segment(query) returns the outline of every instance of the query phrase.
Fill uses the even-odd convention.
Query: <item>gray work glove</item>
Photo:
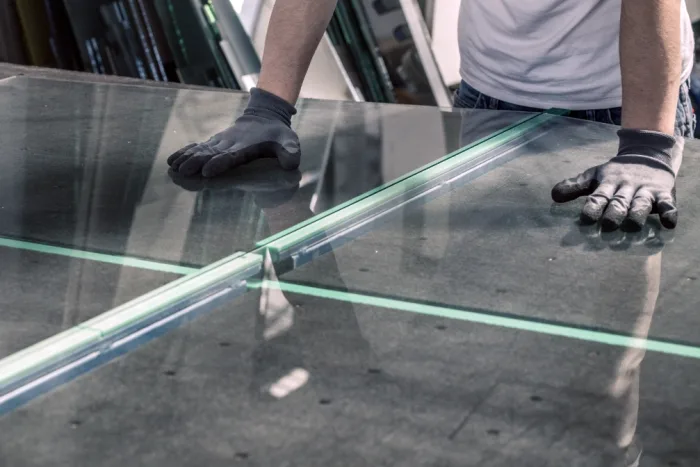
[[[582,223],[594,223],[602,220],[603,230],[613,230],[618,228],[626,218],[633,229],[641,229],[650,213],[658,213],[663,226],[672,230],[676,225],[678,216],[675,195],[675,176],[682,157],[683,141],[661,132],[625,129],[620,129],[618,133],[619,139],[619,150],[617,156],[606,163],[589,169],[575,177],[558,183],[552,190],[552,198],[555,202],[562,203],[570,201],[582,196],[589,196],[581,212]]]
[[[296,112],[294,106],[273,94],[258,88],[253,88],[247,108],[231,127],[215,135],[205,142],[186,146],[170,156],[167,161],[172,170],[186,176],[201,174],[205,177],[213,177],[233,168],[260,158],[276,158],[284,170],[296,170],[300,163],[300,143],[297,135],[291,128],[291,118]]]

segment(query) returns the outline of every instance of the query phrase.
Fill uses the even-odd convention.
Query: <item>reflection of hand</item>
[[[660,252],[666,244],[672,243],[674,238],[674,231],[662,229],[658,222],[651,221],[644,224],[640,230],[625,227],[612,231],[604,231],[599,224],[586,224],[578,222],[574,223],[569,233],[565,235],[561,242],[562,247],[581,247],[585,250],[592,251],[599,251],[607,249],[614,251],[623,251],[638,256],[652,256]],[[571,210],[562,210],[559,205],[553,204],[550,213],[555,217],[570,217]]]
[[[175,184],[188,191],[237,192],[244,192],[254,194],[256,202],[261,208],[273,207],[285,203],[298,191],[301,178],[301,174],[298,170],[288,171],[280,169],[278,165],[271,161],[257,161],[243,168],[235,173],[212,179],[200,177],[186,177],[179,173],[172,170],[167,172]]]
[[[589,169],[576,177],[558,183],[552,190],[552,199],[560,203],[567,202],[582,196],[589,196],[581,212],[581,220],[585,223],[594,223],[602,219],[603,230],[616,230],[626,218],[631,229],[641,229],[650,213],[658,213],[663,226],[671,229],[676,226],[678,214],[675,197],[675,176],[673,159],[681,156],[682,144],[677,144],[675,137],[657,132],[622,129],[618,133],[620,140],[620,148],[617,156],[607,163]]]
[[[200,174],[206,177],[214,177],[231,169],[261,158],[276,158],[282,168],[286,170],[296,170],[300,163],[300,143],[297,135],[291,128],[291,118],[295,111],[293,106],[277,96],[255,87],[251,92],[251,98],[243,115],[237,119],[234,125],[213,136],[205,142],[186,146],[170,156],[167,161],[172,170],[186,176]]]

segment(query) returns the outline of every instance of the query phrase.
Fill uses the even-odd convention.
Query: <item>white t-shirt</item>
[[[462,79],[479,91],[498,99],[520,105],[541,108],[564,108],[575,110],[610,108],[621,106],[621,78],[618,47],[619,39],[621,0],[462,0],[459,21],[459,43],[461,54],[460,72]],[[684,0],[682,0],[681,30],[683,61],[682,81],[689,78],[693,65],[694,41],[691,23]]]

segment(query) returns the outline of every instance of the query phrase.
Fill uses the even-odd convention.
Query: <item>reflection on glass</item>
[[[684,310],[682,318],[693,324],[697,320],[690,307],[696,302],[690,289],[682,289],[683,299],[676,292],[680,285],[693,282],[687,277],[696,277],[688,254],[695,251],[692,224],[697,209],[690,201],[682,209],[691,225],[673,232],[662,229],[657,218],[652,218],[641,232],[620,231],[609,233],[577,224],[582,200],[564,205],[552,205],[549,192],[557,179],[606,159],[616,144],[615,128],[561,118],[542,131],[535,131],[527,142],[509,149],[492,170],[474,177],[465,177],[451,184],[451,190],[430,201],[412,203],[378,220],[366,234],[336,249],[335,254],[351,291],[422,301],[448,307],[477,309],[628,334],[646,293],[647,285],[637,276],[649,257],[662,249],[673,258],[664,262],[668,293],[661,298]],[[666,320],[656,328],[655,337],[697,343],[696,333],[673,320]],[[316,286],[328,286],[322,274],[315,275],[313,264],[308,266],[307,283]],[[678,191],[692,194],[694,189],[688,177],[679,177]],[[691,160],[683,172],[688,176],[698,169]],[[295,281],[304,268],[282,279]],[[691,159],[695,148],[689,144],[686,151]],[[466,120],[464,127],[469,128],[475,120]]]
[[[234,173],[227,183],[238,186],[236,200],[217,189],[201,192],[184,190],[168,178],[165,157],[187,143],[201,140],[232,123],[244,106],[247,96],[240,94],[62,82],[18,77],[12,79],[2,97],[5,116],[1,115],[5,182],[0,189],[6,204],[0,212],[1,224],[0,235],[40,243],[194,266],[202,266],[238,251],[250,251],[257,241],[278,230],[257,227],[262,211],[244,187],[250,179],[270,177],[265,167],[244,167]],[[289,212],[299,212],[314,200],[313,212],[306,210],[306,216],[316,214],[420,167],[460,147],[459,128],[460,114],[415,107],[388,107],[301,100],[294,125],[301,138],[303,155],[299,195],[287,201]],[[294,215],[278,224],[284,229],[303,219]],[[475,128],[472,141],[485,135]],[[522,117],[513,113],[507,120],[512,123]],[[223,242],[225,232],[232,235]]]
[[[10,354],[93,317],[186,274],[235,253],[251,251],[258,242],[433,161],[460,147],[460,114],[427,108],[353,104],[301,100],[293,123],[301,139],[303,155],[300,171],[284,172],[271,161],[258,161],[216,180],[186,179],[167,172],[166,157],[189,142],[200,141],[231,124],[247,103],[245,94],[72,82],[16,76],[3,82],[0,98],[0,253],[6,255],[7,287],[16,292],[8,296],[7,336],[1,340],[0,357]],[[43,279],[43,294],[35,301],[36,289],[16,284],[34,284]],[[483,130],[475,127],[471,141],[484,136]],[[523,117],[511,114],[509,124]],[[54,276],[50,282],[42,278],[47,274]]]
[[[528,465],[584,465],[594,467],[653,465],[690,465],[697,456],[697,429],[691,409],[698,396],[690,389],[697,384],[696,362],[656,354],[640,379],[643,351],[505,329],[286,291],[274,286],[285,273],[266,257],[264,277],[270,287],[262,287],[90,374],[0,420],[10,460],[22,455],[41,459],[30,447],[42,441],[63,464],[81,464],[95,447],[108,454],[116,450],[112,433],[147,426],[151,428],[129,438],[131,450],[119,449],[121,459],[132,463],[156,455],[170,464],[183,456],[180,439],[207,439],[207,443],[190,442],[186,454],[198,459],[209,456],[212,447],[235,443],[235,449],[266,466],[284,460],[308,463],[326,462],[328,446],[337,446],[340,438],[346,449],[333,451],[333,457],[360,465],[375,465],[400,459],[419,459],[422,465],[459,465],[465,459],[506,467],[516,461]],[[647,334],[657,297],[661,254],[651,254],[646,269],[637,273],[649,291],[630,330],[641,339]],[[322,265],[333,291],[347,291],[343,269],[330,252]],[[77,437],[64,426],[77,420],[90,437]]]
[[[579,441],[581,454],[589,456],[590,465],[621,465],[629,467],[655,461],[660,444],[652,433],[675,419],[654,418],[640,421],[641,365],[659,295],[676,305],[677,318],[657,321],[654,334],[673,341],[696,343],[693,289],[683,287],[697,276],[688,275],[688,253],[694,250],[693,228],[665,232],[653,217],[640,232],[620,231],[605,234],[596,226],[578,225],[579,204],[551,205],[548,191],[561,174],[604,158],[616,143],[613,127],[562,119],[524,145],[514,148],[501,166],[427,204],[413,204],[376,222],[369,233],[336,249],[327,264],[323,256],[296,270],[283,273],[280,280],[333,291],[326,296],[342,297],[328,273],[337,262],[346,288],[353,293],[412,302],[485,315],[506,316],[570,327],[573,336],[580,327],[610,336],[613,343],[635,342],[621,352],[606,352],[606,358],[594,365],[588,362],[581,372],[596,372],[594,385],[585,391],[596,400],[560,409],[572,427],[562,427],[560,436]],[[665,442],[682,445],[689,439],[684,433],[675,432]],[[552,447],[545,449],[550,460],[564,455]],[[562,404],[572,404],[567,393],[562,389]],[[681,181],[679,190],[693,191],[693,187]],[[643,455],[642,443],[652,446],[649,454]],[[693,173],[699,168],[692,162],[685,173]],[[682,355],[682,349],[670,350],[671,354]],[[555,379],[545,384],[561,384]],[[475,354],[464,358],[470,363]],[[662,263],[666,282],[662,282]],[[577,429],[579,422],[587,429]]]

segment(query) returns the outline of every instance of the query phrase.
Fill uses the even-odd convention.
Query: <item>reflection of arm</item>
[[[681,71],[681,43],[680,34],[681,2],[677,0],[623,0],[620,31],[620,56],[622,79],[623,103],[622,126],[626,128],[659,131],[673,135],[674,125]]]
[[[261,73],[258,82],[258,87],[274,94],[293,104],[297,99],[312,57],[322,38],[338,0],[277,0],[273,9],[268,29],[262,61]]]
[[[639,393],[641,364],[645,355],[645,350],[642,348],[628,347],[618,364],[617,373],[611,389],[612,395],[621,401],[623,413],[617,440],[618,446],[625,449],[631,447],[636,435],[639,406]],[[644,269],[644,276],[646,283],[646,292],[641,309],[631,334],[637,339],[647,339],[659,293],[661,273],[661,259],[662,255],[660,252],[647,258]]]

